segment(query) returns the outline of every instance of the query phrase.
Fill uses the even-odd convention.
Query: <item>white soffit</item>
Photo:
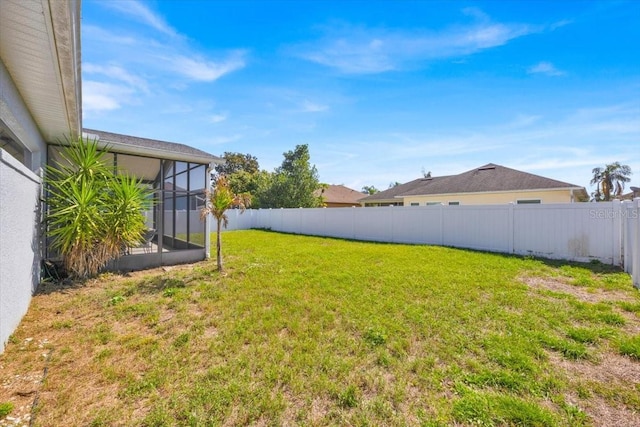
[[[80,0],[0,0],[0,58],[4,64],[46,141],[52,142],[70,135],[77,135],[81,129],[80,34]]]

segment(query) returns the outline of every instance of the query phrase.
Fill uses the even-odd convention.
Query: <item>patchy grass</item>
[[[0,385],[13,376],[47,371],[46,380],[40,386],[34,425],[434,425],[601,425],[640,422],[638,341],[640,297],[626,274],[599,264],[572,264],[437,247],[369,243],[279,234],[262,231],[237,231],[224,233],[226,274],[218,275],[213,262],[133,273],[127,276],[108,274],[87,283],[63,288],[48,285],[35,297],[29,312],[0,360]],[[16,387],[0,388],[0,402],[12,401]]]
[[[4,418],[8,415],[10,414],[13,409],[13,404],[10,402],[0,402],[0,419]]]

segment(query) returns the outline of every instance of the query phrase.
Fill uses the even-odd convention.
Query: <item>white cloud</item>
[[[167,61],[175,71],[193,80],[209,82],[215,81],[224,75],[236,70],[245,67],[244,52],[236,51],[227,58],[218,62],[211,61],[198,56],[194,57],[189,57],[178,55],[166,58]]]
[[[111,44],[130,45],[135,45],[138,41],[135,37],[127,35],[117,34],[95,25],[82,23],[82,31],[83,39],[95,40],[97,42],[107,42]]]
[[[329,106],[312,102],[308,100],[304,100],[302,104],[302,112],[321,112],[329,110]]]
[[[138,22],[142,23],[170,36],[176,36],[177,32],[167,23],[165,19],[147,7],[145,3],[135,0],[120,0],[116,1],[107,1],[99,3],[104,6],[117,11],[124,15],[128,16]]]
[[[85,63],[82,67],[83,72],[87,74],[101,75],[126,83],[131,87],[144,92],[149,92],[147,81],[130,73],[121,67],[113,65],[102,66],[90,63]]]
[[[82,90],[83,112],[98,112],[115,110],[121,108],[121,98],[130,96],[130,89],[125,87],[106,83],[87,80],[85,79],[82,86]]]
[[[214,124],[222,122],[227,120],[228,116],[226,113],[221,113],[219,114],[214,114],[209,117],[209,121]]]
[[[557,69],[551,62],[542,61],[528,69],[528,74],[542,74],[550,76],[561,76],[567,74],[562,71]]]
[[[504,129],[515,129],[527,127],[531,126],[537,122],[541,119],[541,115],[530,115],[518,114],[512,121],[504,125]]]
[[[476,18],[479,22],[464,26],[452,27],[441,32],[409,31],[365,28],[347,25],[333,26],[325,29],[325,37],[317,41],[295,46],[290,50],[295,56],[330,67],[335,68],[344,73],[353,74],[379,73],[398,69],[413,61],[436,60],[463,56],[487,49],[503,45],[514,39],[530,34],[543,31],[544,27],[537,27],[524,24],[512,24],[494,23],[480,10],[472,8],[465,12]]]

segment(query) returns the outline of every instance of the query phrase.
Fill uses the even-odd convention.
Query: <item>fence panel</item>
[[[434,214],[432,208],[429,213],[426,209],[419,207],[395,207],[391,208],[379,208],[389,210],[392,215],[392,241],[398,243],[412,243],[414,244],[423,243],[429,242],[430,220],[439,222],[440,216],[438,213]]]
[[[509,244],[511,232],[509,228],[509,205],[476,205],[472,206],[442,206],[443,211],[443,245],[499,252],[509,252]]]
[[[386,242],[393,242],[393,210],[398,209],[394,207],[387,207],[382,209],[378,208],[368,212],[363,209],[358,209],[355,214],[354,229],[354,238],[358,240],[362,240]]]
[[[570,204],[524,205],[514,206],[514,253],[521,254],[529,254],[551,258],[565,258],[584,262],[593,259],[612,264],[616,261],[614,254],[615,241],[613,237],[615,233],[613,217],[613,204],[609,202],[596,204]]]
[[[356,211],[360,209],[350,208],[341,208],[331,209],[327,208],[325,214],[325,236],[350,239],[355,239],[355,231]]]

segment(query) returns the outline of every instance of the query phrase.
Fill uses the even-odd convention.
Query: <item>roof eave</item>
[[[81,71],[81,33],[80,29],[81,5],[80,0],[71,0],[67,2],[48,0],[53,32],[54,47],[57,59],[60,78],[62,86],[61,90],[66,112],[70,135],[79,135],[82,130],[82,106]]]
[[[103,148],[108,147],[110,151],[123,154],[139,155],[144,156],[160,158],[164,159],[206,164],[214,163],[215,164],[221,164],[225,162],[221,159],[213,156],[200,156],[160,149],[135,146],[127,144],[105,140],[99,140],[98,145]]]

